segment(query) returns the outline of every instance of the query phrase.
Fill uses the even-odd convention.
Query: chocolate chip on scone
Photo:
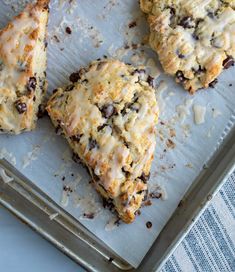
[[[48,19],[48,6],[49,0],[38,0],[34,5],[30,4],[2,30],[0,30],[0,118],[0,122],[1,132],[14,134],[18,134],[22,132],[31,130],[35,127],[40,103],[41,104],[47,88],[46,75],[46,47],[45,43],[46,35],[46,30]]]
[[[47,110],[55,126],[61,128],[73,151],[88,168],[97,190],[106,200],[111,201],[123,222],[129,223],[134,220],[136,211],[140,208],[144,198],[150,173],[150,169],[156,142],[155,127],[158,117],[158,109],[154,89],[147,83],[147,78],[142,80],[134,67],[125,64],[119,61],[105,59],[105,60],[93,62],[90,67],[70,76],[74,86],[68,93],[66,87],[57,89],[48,102]]]
[[[149,41],[151,46],[158,54],[161,63],[166,73],[175,76],[177,82],[181,83],[187,91],[193,94],[199,89],[214,86],[214,83],[223,70],[229,68],[234,65],[235,53],[235,2],[230,0],[207,0],[209,1],[201,0],[190,1],[184,0],[164,0],[160,1],[152,0],[140,0],[141,9],[148,15],[148,20],[150,27],[150,37]]]

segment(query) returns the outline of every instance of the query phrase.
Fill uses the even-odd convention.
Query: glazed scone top
[[[0,129],[13,132],[17,133],[24,128],[26,129],[32,127],[33,109],[33,104],[35,84],[36,84],[34,70],[38,70],[35,56],[39,50],[39,46],[36,45],[39,41],[44,47],[45,40],[39,40],[41,35],[45,33],[44,27],[47,22],[47,15],[43,15],[48,13],[48,0],[39,0],[35,5],[29,4],[22,13],[21,13],[3,29],[0,32],[0,123],[4,125]],[[20,97],[21,103],[26,103],[27,112],[21,113],[20,118],[16,118],[17,110],[14,106],[10,111],[11,104],[15,102]]]
[[[144,12],[148,13],[148,18],[151,30],[150,41],[151,46],[156,50],[165,71],[172,75],[176,75],[178,81],[182,82],[185,88],[192,93],[201,88],[209,86],[217,77],[221,73],[223,69],[234,63],[235,53],[235,1],[204,0],[141,0],[141,7]]]
[[[93,178],[96,189],[109,201],[113,203],[120,217],[128,224],[135,219],[135,212],[139,209],[146,194],[148,179],[156,141],[155,128],[158,117],[158,109],[154,89],[148,84],[152,82],[152,77],[146,77],[144,69],[137,69],[116,60],[104,60],[92,63],[88,68],[83,68],[79,72],[72,74],[70,78],[73,83],[65,88],[56,90],[55,94],[49,100],[47,110],[57,129],[61,129],[73,150],[87,166]]]
[[[79,79],[77,83],[68,87],[67,90],[59,89],[50,100],[48,107],[49,114],[58,119],[61,127],[65,130],[65,135],[68,140],[76,141],[82,151],[79,155],[94,170],[94,174],[102,180],[102,186],[114,197],[119,196],[121,185],[127,178],[132,181],[143,175],[143,173],[149,174],[152,159],[155,146],[155,126],[158,116],[158,108],[156,102],[154,91],[147,82],[139,80],[144,70],[139,70],[115,60],[103,60],[105,61],[92,63],[87,71],[83,69],[78,73]]]

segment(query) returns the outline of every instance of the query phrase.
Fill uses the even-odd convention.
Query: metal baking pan
[[[135,269],[119,257],[101,241],[92,234],[74,218],[63,210],[31,182],[17,171],[6,160],[0,160],[0,166],[15,180],[7,183],[0,179],[0,203],[37,232],[86,269],[90,271],[159,271],[169,256],[175,249],[193,225],[193,223],[201,214],[223,184],[235,169],[235,129],[233,129],[226,138],[190,188],[174,213],[137,269]],[[49,216],[56,213],[60,214],[55,219],[51,220]]]
[[[206,123],[201,126],[191,125],[192,137],[186,139],[179,133],[174,139],[177,143],[176,148],[167,151],[165,162],[170,172],[160,172],[165,169],[161,156],[166,144],[158,139],[150,183],[160,179],[169,197],[166,201],[157,200],[152,206],[142,210],[141,216],[131,225],[122,226],[111,232],[105,232],[104,227],[110,212],[102,210],[106,217],[87,221],[80,220],[80,207],[62,206],[60,201],[63,184],[60,176],[54,177],[69,146],[61,137],[56,137],[52,126],[47,118],[40,120],[36,131],[16,136],[0,135],[0,165],[14,180],[7,183],[0,181],[0,203],[15,214],[44,237],[53,243],[66,254],[90,271],[118,271],[125,270],[150,271],[160,269],[165,260],[187,233],[193,222],[200,214],[234,168],[235,156],[235,132],[233,128],[234,118],[230,119],[234,113],[235,101],[233,87],[228,87],[229,82],[234,84],[234,69],[225,72],[220,78],[215,90],[202,92],[192,98],[170,78],[163,74],[159,66],[159,77],[156,82],[162,90],[156,93],[161,111],[161,121],[169,121],[179,104],[196,103],[207,107]],[[146,46],[142,46],[142,41],[147,33],[148,27],[136,1],[132,0],[99,1],[87,0],[71,9],[70,4],[77,1],[61,1],[51,0],[51,11],[49,27],[48,62],[48,71],[49,91],[67,83],[69,74],[90,61],[106,55],[133,63],[152,59],[157,63],[156,55]],[[81,186],[90,187],[88,182],[90,178],[82,168],[70,162],[63,167],[69,170],[62,175],[71,176],[70,171],[82,176]],[[3,0],[0,4],[0,26],[4,26],[13,15],[10,6],[5,6]],[[223,115],[215,119],[209,119],[209,109],[218,108]],[[1,150],[4,148],[14,156],[16,165],[10,164],[8,158],[3,156]],[[66,36],[64,30],[67,25],[72,28],[72,34]],[[152,220],[152,230],[146,229],[145,222]],[[193,123],[193,114],[191,109],[191,115],[186,118],[187,123]],[[131,29],[127,26],[133,21],[137,21],[137,26]],[[167,90],[163,93],[162,79],[168,84]],[[86,188],[80,187],[78,191],[87,196]],[[131,49],[126,52],[123,48],[127,43]],[[181,130],[181,124],[176,124],[176,130]],[[162,106],[167,102],[167,112]],[[158,131],[162,130],[164,126],[158,125]],[[92,198],[99,197],[92,191]],[[128,236],[128,247],[124,245]],[[210,157],[209,163],[201,168]],[[181,198],[179,208],[175,209]],[[220,137],[225,128],[224,136]],[[178,93],[173,97],[173,91]],[[26,155],[27,161],[23,161]],[[189,168],[186,164],[193,166]]]

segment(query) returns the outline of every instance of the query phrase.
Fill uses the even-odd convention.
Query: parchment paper
[[[51,11],[49,27],[48,64],[48,79],[50,92],[57,87],[68,83],[68,75],[93,60],[103,56],[116,57],[135,64],[155,61],[159,71],[155,71],[157,78],[156,85],[160,86],[156,93],[161,111],[160,122],[158,126],[157,148],[153,164],[150,185],[150,190],[159,185],[162,189],[162,199],[154,199],[151,206],[144,207],[134,223],[130,225],[122,224],[118,227],[113,227],[112,223],[116,220],[110,211],[103,209],[99,196],[88,182],[90,178],[87,174],[85,169],[72,161],[71,153],[66,142],[62,137],[55,134],[55,130],[47,117],[39,120],[37,129],[33,132],[27,133],[17,136],[0,135],[0,154],[11,160],[15,157],[16,167],[54,200],[80,221],[92,232],[100,238],[118,254],[135,267],[137,267],[177,206],[186,191],[200,172],[203,166],[213,153],[225,129],[233,124],[233,115],[235,107],[235,87],[234,68],[225,71],[215,88],[199,92],[193,97],[188,94],[169,77],[163,74],[155,54],[146,46],[141,46],[136,50],[136,44],[140,44],[149,31],[144,16],[140,11],[136,0],[119,0],[115,1],[101,0],[87,0],[85,1],[51,1]],[[4,26],[15,12],[1,1],[0,6],[0,27]],[[200,125],[195,125],[193,108],[196,104],[206,110],[205,119]],[[75,191],[68,198],[62,193],[63,185],[68,185]],[[84,219],[83,214],[92,212],[96,214],[95,219]],[[148,229],[145,225],[147,221],[152,221],[152,228]],[[66,26],[70,27],[72,31],[70,35],[65,33]],[[136,26],[128,25],[136,21]],[[18,1],[8,1],[9,3]]]

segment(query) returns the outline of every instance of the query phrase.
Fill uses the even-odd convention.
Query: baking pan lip
[[[0,165],[8,174],[14,178],[14,181],[5,184],[1,179],[0,183],[0,203],[44,237],[55,245],[67,255],[90,271],[101,271],[109,266],[110,271],[147,271],[159,271],[162,267],[167,259],[176,248],[192,227],[194,223],[203,212],[213,197],[218,191],[230,175],[235,169],[235,127],[225,139],[214,155],[190,188],[174,213],[158,237],[140,265],[136,270],[105,246],[102,242],[92,234],[79,222],[60,207],[24,176],[9,163],[3,159],[0,160]],[[48,233],[46,228],[43,229],[33,222],[33,218],[27,218],[24,213],[25,206],[21,212],[11,203],[17,200],[7,196],[7,186],[14,192],[16,197],[21,195],[21,202],[23,198],[32,203],[44,213],[45,227],[49,223],[56,222],[61,218],[77,226],[79,231],[85,231],[87,236],[81,237],[84,241],[87,247],[88,254],[94,255],[94,251],[101,256],[98,268],[88,262],[83,258],[69,249],[69,244],[65,246],[53,237],[53,235]],[[54,220],[50,220],[49,216],[53,213],[57,213],[60,215]],[[177,227],[176,220],[179,222],[183,221],[183,225]],[[70,228],[69,230],[75,238],[76,235]],[[168,235],[173,239],[170,242]],[[42,201],[39,206],[38,200]],[[190,201],[193,197],[194,201]]]

